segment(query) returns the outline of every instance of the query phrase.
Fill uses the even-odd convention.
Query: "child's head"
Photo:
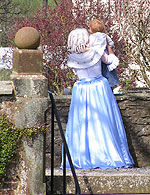
[[[84,28],[78,28],[74,30],[73,30],[69,33],[68,40],[68,48],[73,54],[73,52],[76,53],[81,53],[85,51],[85,49],[89,43],[89,36],[88,31]]]
[[[95,20],[91,20],[89,25],[90,29],[90,33],[94,33],[99,32],[105,33],[105,28],[104,24],[102,20],[94,19]]]

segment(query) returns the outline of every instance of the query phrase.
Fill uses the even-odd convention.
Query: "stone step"
[[[148,167],[144,167],[143,168],[139,168],[117,169],[108,169],[104,170],[100,169],[76,170],[78,169],[75,170],[79,181],[79,183],[81,190],[81,194],[135,194],[150,194],[150,168]],[[62,194],[63,184],[62,174],[63,174],[61,169],[55,169],[54,172],[55,177],[54,182],[54,188],[55,194]],[[75,190],[73,178],[70,170],[67,170],[66,174],[67,176],[67,194],[75,194]],[[47,185],[47,193],[50,194],[50,169],[46,169]]]

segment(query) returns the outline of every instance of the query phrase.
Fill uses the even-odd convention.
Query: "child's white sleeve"
[[[89,43],[90,47],[96,47],[94,46],[105,49],[106,47],[106,43],[107,45],[106,40],[106,34],[102,33],[93,33],[95,34],[91,34],[89,37]]]
[[[111,54],[107,55],[104,51],[104,55],[103,53],[101,60],[106,64],[107,64],[108,70],[111,71],[115,69],[116,69],[116,68],[119,64],[119,59],[113,54]]]
[[[99,41],[95,36],[91,36],[90,38],[90,42],[89,46],[90,44],[90,49],[93,50],[94,50],[102,56],[106,48],[106,39],[103,39]]]

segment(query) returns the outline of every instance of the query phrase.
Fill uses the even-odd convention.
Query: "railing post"
[[[46,166],[46,134],[44,131],[43,136],[43,183],[46,183],[46,178],[45,174]]]
[[[63,146],[63,194],[66,195],[66,153],[64,143]]]
[[[54,191],[54,108],[52,103],[51,105],[51,194],[53,195]]]

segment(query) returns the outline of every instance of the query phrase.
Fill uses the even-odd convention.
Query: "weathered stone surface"
[[[75,169],[79,183],[81,190],[81,194],[149,194],[150,190],[150,168],[132,168],[128,169],[108,169],[104,170],[100,169],[91,169],[87,170],[81,169]],[[63,171],[59,169],[55,169],[54,176],[55,174],[54,187],[55,194],[62,194],[63,185],[63,181],[62,174],[63,176]],[[75,194],[75,186],[71,171],[69,170],[68,169],[66,173],[67,177],[67,194]],[[48,187],[47,187],[49,194],[50,192],[50,177],[48,182],[47,181]],[[50,176],[50,170],[47,170],[46,175]]]
[[[47,97],[48,95],[48,81],[46,77],[40,74],[35,75],[21,74],[13,74],[12,73],[11,78],[14,84],[15,88],[15,93],[17,97]]]
[[[42,133],[40,133],[36,135],[36,136],[28,138],[24,137],[22,144],[22,147],[20,153],[21,158],[20,159],[20,163],[19,161],[20,167],[18,176],[20,179],[20,181],[18,181],[18,185],[17,187],[16,194],[21,194],[40,195],[46,195],[46,187],[44,182],[43,184],[43,140],[44,138]]]
[[[16,46],[20,49],[37,49],[37,48],[40,44],[40,35],[39,33],[35,28],[31,27],[25,27],[21,28],[16,34],[15,37],[15,42]]]
[[[0,95],[12,95],[13,91],[13,82],[11,81],[0,81]]]
[[[45,121],[44,115],[48,107],[49,103],[49,102],[48,98],[17,98],[15,102],[4,102],[1,104],[1,108],[0,111],[4,113],[8,116],[15,126],[20,128],[27,127],[37,127],[40,125],[44,125],[44,121]]]
[[[12,72],[12,69],[0,68],[0,81],[9,81],[10,80],[10,76]]]
[[[43,52],[39,50],[30,50],[26,49],[20,50],[14,50],[13,53],[13,73],[26,74],[41,74],[43,71]]]

